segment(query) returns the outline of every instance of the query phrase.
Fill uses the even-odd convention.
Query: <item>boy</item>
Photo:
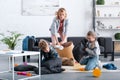
[[[96,36],[94,32],[90,31],[87,33],[87,37],[86,37],[88,41],[84,46],[82,49],[87,55],[82,57],[79,63],[82,65],[86,65],[85,68],[85,70],[92,70],[96,67],[98,66],[99,57],[100,53],[100,49]]]
[[[55,58],[59,58],[59,56],[55,49],[51,46],[50,46],[46,40],[41,39],[39,43],[39,46],[41,54],[41,62],[43,63],[45,61]],[[43,57],[44,55],[44,59]]]
[[[39,43],[39,45],[41,56],[41,71],[42,69],[41,74],[59,73],[65,70],[66,69],[63,69],[61,68],[62,64],[62,60],[60,59],[58,54],[54,48],[50,45],[48,43],[46,40],[41,39]]]

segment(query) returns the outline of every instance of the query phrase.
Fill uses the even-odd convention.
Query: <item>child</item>
[[[60,73],[66,69],[61,68],[62,64],[62,60],[60,59],[58,54],[55,49],[51,46],[50,46],[46,40],[41,39],[39,43],[39,45],[41,56],[41,74],[45,74],[56,73]],[[38,70],[37,68],[36,72]]]
[[[55,49],[51,46],[50,46],[46,40],[41,39],[39,43],[39,46],[41,54],[41,62],[44,62],[51,59],[58,58],[59,56]],[[43,57],[44,55],[44,59]]]
[[[83,49],[87,54],[87,55],[81,58],[80,63],[82,65],[86,65],[85,70],[91,70],[97,67],[98,65],[100,50],[99,45],[97,39],[96,41],[96,36],[94,32],[90,31],[87,33],[87,37],[86,37],[88,41],[86,44],[87,45],[84,45]]]
[[[57,11],[56,16],[53,21],[50,29],[51,33],[52,43],[53,45],[62,44],[66,42],[67,42],[67,34],[68,20],[65,18],[67,18],[67,14],[65,9],[63,8],[61,8]],[[62,41],[60,42],[58,41],[57,32],[59,34]]]

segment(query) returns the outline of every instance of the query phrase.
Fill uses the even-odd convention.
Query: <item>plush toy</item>
[[[63,57],[62,60],[62,65],[65,66],[74,66],[74,59],[73,58],[69,58]]]
[[[29,72],[17,72],[17,75],[22,75],[27,76],[31,76],[33,75]]]
[[[14,67],[17,67],[18,65],[19,64],[14,64]]]
[[[80,68],[80,71],[85,71],[85,68]]]
[[[101,71],[98,67],[97,69],[94,69],[93,72],[93,76],[96,77],[100,77],[101,75]]]

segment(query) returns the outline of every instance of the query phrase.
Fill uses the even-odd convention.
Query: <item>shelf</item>
[[[120,7],[120,5],[96,5],[96,7]]]
[[[108,28],[96,26],[97,29],[102,30],[120,30],[120,28],[110,28],[106,27]]]
[[[109,28],[104,29],[100,28],[102,29],[98,28],[100,30],[120,30],[120,29],[107,29]]]
[[[120,17],[94,17],[97,19],[120,19]]]
[[[95,22],[94,26],[95,24],[95,30],[96,28],[99,32],[99,30],[102,31],[107,31],[105,32],[109,31],[113,32],[111,31],[120,31],[120,27],[115,25],[120,25],[119,21],[120,19],[120,4],[119,4],[115,2],[113,4],[113,2],[110,4],[111,3],[103,5],[98,5],[96,4],[92,7],[94,7],[94,11],[95,15],[94,13],[93,18]],[[96,21],[101,21],[99,23]],[[98,26],[99,25],[101,26]]]
[[[120,42],[120,40],[113,39],[112,41],[116,42]]]

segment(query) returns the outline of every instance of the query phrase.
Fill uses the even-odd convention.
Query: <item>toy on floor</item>
[[[15,63],[17,64],[14,64],[14,67],[16,67],[20,64]],[[25,65],[27,65],[27,62],[22,63]]]
[[[14,64],[14,67],[17,67],[18,65],[19,64]]]
[[[27,76],[31,76],[33,75],[29,72],[17,72],[17,75],[22,75]]]
[[[100,77],[101,75],[101,70],[98,68],[97,68],[93,70],[93,76],[96,77]]]
[[[80,71],[85,71],[85,68],[80,68]]]

